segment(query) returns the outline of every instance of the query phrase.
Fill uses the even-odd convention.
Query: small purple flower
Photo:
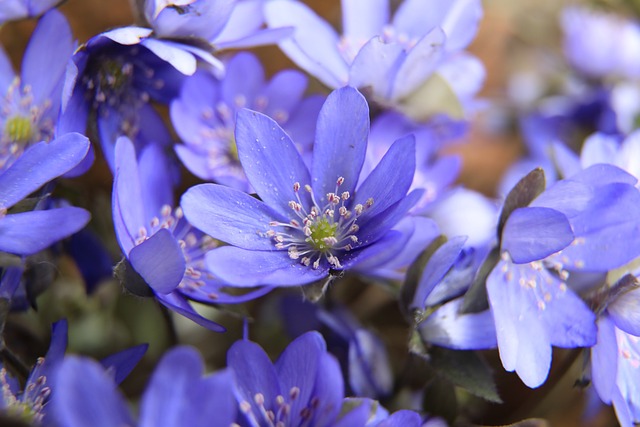
[[[591,167],[568,179],[559,181],[542,193],[527,207],[515,209],[507,219],[501,234],[501,258],[487,279],[487,290],[491,309],[495,322],[500,356],[504,367],[509,371],[515,370],[526,385],[536,387],[545,382],[551,363],[551,345],[567,348],[592,346],[596,339],[595,315],[566,283],[571,271],[605,272],[623,265],[640,255],[640,243],[636,237],[640,232],[640,222],[625,213],[640,208],[640,194],[634,186],[636,179],[619,169],[609,165],[600,164]]]
[[[391,230],[415,203],[421,192],[415,191],[407,195],[415,167],[415,146],[412,136],[397,141],[366,180],[358,185],[358,179],[365,156],[369,123],[369,113],[365,99],[353,88],[347,87],[333,92],[327,99],[319,115],[310,171],[287,134],[271,119],[259,113],[246,110],[238,112],[236,135],[239,157],[249,181],[261,200],[233,189],[213,184],[204,184],[192,188],[183,196],[181,204],[190,223],[213,237],[230,244],[207,253],[207,260],[210,270],[222,279],[237,286],[250,286],[264,284],[279,286],[302,285],[327,278],[333,270],[346,270],[385,250],[390,243],[401,236]]]
[[[308,332],[295,339],[283,352],[276,363],[272,364],[267,355],[259,345],[245,340],[237,341],[229,350],[227,354],[228,366],[236,377],[240,424],[255,427],[267,425],[285,425],[289,427],[329,427],[364,426],[369,418],[372,402],[364,398],[358,405],[344,405],[349,401],[344,398],[344,386],[338,361],[326,351],[326,345],[321,335],[316,332]]]
[[[91,359],[75,356],[68,356],[62,361],[55,379],[56,392],[52,398],[50,411],[57,425],[68,427],[81,427],[97,424],[107,426],[133,425],[166,427],[180,425],[199,427],[209,426],[224,427],[231,425],[236,416],[237,408],[234,401],[234,390],[233,379],[230,373],[225,371],[203,378],[203,361],[194,349],[187,347],[178,347],[168,352],[160,361],[142,397],[138,422],[135,422],[123,397],[118,391],[112,374],[101,365]]]
[[[0,6],[0,25],[7,21],[36,17],[43,14],[56,6],[64,0],[4,0]]]
[[[51,141],[56,133],[56,125],[60,109],[63,82],[67,64],[73,52],[74,44],[69,26],[63,15],[56,11],[51,11],[40,20],[32,36],[24,56],[20,75],[15,75],[8,57],[0,50],[0,125],[0,171],[20,156],[28,146],[41,141]],[[47,72],[42,71],[46,68]]]
[[[638,315],[638,305],[640,301],[640,290],[635,283],[632,288],[624,290],[611,301],[607,305],[598,318],[598,337],[597,344],[591,348],[591,374],[595,390],[602,401],[608,404],[613,404],[620,423],[623,427],[631,427],[640,422],[640,391],[638,387],[640,380],[640,319]]]
[[[49,417],[47,404],[54,389],[52,381],[65,353],[67,345],[67,323],[65,319],[53,324],[51,330],[51,339],[49,349],[45,357],[40,357],[31,371],[28,377],[23,390],[19,391],[19,385],[15,379],[9,375],[5,367],[0,368],[0,387],[2,391],[0,398],[0,410],[10,415],[14,415],[35,425],[42,425],[45,417]]]
[[[172,142],[170,136],[160,117],[150,104],[150,100],[167,103],[177,95],[184,76],[173,67],[144,46],[121,44],[119,38],[112,31],[97,35],[81,46],[74,56],[68,71],[64,90],[70,97],[64,106],[59,126],[62,132],[75,131],[83,133],[88,130],[96,131],[102,146],[103,155],[112,169],[114,168],[114,148],[116,139],[120,136],[128,136],[139,149],[150,142],[166,146]]]
[[[49,143],[41,142],[30,147],[14,162],[8,168],[0,169],[0,251],[21,255],[29,255],[44,249],[57,241],[74,233],[84,227],[90,218],[89,212],[77,207],[65,207],[54,209],[11,213],[9,209],[48,182],[67,172],[79,164],[87,155],[90,145],[87,138],[78,134],[67,134]]]
[[[601,12],[582,7],[573,6],[565,9],[562,14],[561,21],[564,32],[564,49],[565,55],[569,61],[575,68],[589,77],[601,78],[610,77],[620,77],[630,79],[637,79],[640,75],[640,62],[634,52],[640,45],[640,26],[637,21],[633,21],[625,17]]]
[[[479,89],[484,78],[484,69],[477,59],[462,51],[473,39],[482,13],[481,1],[472,0],[442,1],[409,0],[403,1],[391,19],[389,0],[364,1],[360,0],[342,0],[344,34],[338,35],[328,24],[301,2],[293,0],[273,0],[265,3],[265,14],[268,25],[274,27],[289,25],[295,28],[293,36],[280,42],[279,46],[298,65],[333,89],[348,85],[359,88],[374,101],[384,106],[407,107],[402,110],[422,121],[434,113],[461,114],[460,104],[470,100]]]
[[[233,303],[242,302],[264,294],[271,289],[265,288],[242,296],[226,294],[222,288],[226,285],[211,275],[204,262],[204,252],[216,246],[212,239],[196,230],[184,219],[181,208],[172,209],[173,191],[170,178],[167,173],[169,162],[157,145],[150,145],[145,148],[137,160],[133,145],[128,139],[121,137],[116,144],[116,169],[114,181],[113,213],[116,235],[121,248],[132,267],[152,290],[157,300],[170,309],[212,330],[223,331],[223,327],[200,316],[190,305],[187,298],[206,303]]]
[[[234,134],[237,110],[245,107],[261,112],[274,119],[298,145],[303,153],[310,154],[318,112],[324,99],[320,96],[303,98],[307,85],[307,78],[299,71],[285,70],[275,75],[269,82],[265,82],[264,71],[257,57],[249,53],[239,53],[226,64],[226,76],[219,80],[203,71],[187,79],[178,98],[171,105],[171,116],[174,127],[185,144],[176,146],[176,152],[187,168],[198,177],[248,192],[252,192],[238,158]]]

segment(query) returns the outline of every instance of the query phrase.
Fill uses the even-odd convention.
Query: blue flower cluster
[[[78,44],[57,1],[13,0],[0,3],[0,25],[23,19],[38,20],[17,73],[9,56],[0,48],[0,283],[0,333],[23,311],[42,307],[42,296],[68,286],[45,276],[42,263],[63,271],[71,263],[90,295],[103,280],[133,296],[159,302],[176,345],[180,341],[178,325],[222,333],[231,327],[220,312],[241,317],[245,328],[242,339],[225,341],[226,366],[206,376],[204,359],[193,346],[177,346],[162,355],[134,412],[118,386],[145,355],[146,345],[132,347],[97,362],[87,355],[67,355],[67,321],[53,323],[50,350],[29,369],[11,349],[10,339],[0,338],[0,420],[39,426],[315,426],[418,427],[486,423],[481,406],[511,400],[501,384],[516,377],[530,390],[571,376],[614,410],[622,426],[640,425],[640,215],[639,60],[640,24],[625,18],[575,7],[567,8],[561,17],[568,74],[581,85],[550,99],[512,95],[516,119],[526,144],[526,155],[509,168],[494,199],[457,184],[463,165],[456,149],[482,111],[491,111],[492,103],[477,98],[486,76],[482,62],[468,51],[484,14],[481,0],[341,0],[341,34],[301,0],[148,0],[131,2],[142,23],[103,32]],[[275,44],[299,69],[269,71],[252,47]],[[92,201],[99,187],[89,176],[102,166],[108,181],[110,213]],[[274,342],[251,342],[248,324],[254,335],[262,323]],[[284,349],[274,364],[269,355],[277,348]],[[554,358],[566,369],[551,370]]]

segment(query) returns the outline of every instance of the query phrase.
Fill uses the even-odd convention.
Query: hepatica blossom
[[[238,158],[234,134],[237,111],[244,107],[259,111],[274,119],[298,145],[301,150],[309,156],[318,113],[323,101],[323,96],[302,97],[309,81],[304,74],[294,70],[284,70],[277,74],[269,81],[265,81],[264,71],[257,57],[249,53],[239,53],[226,64],[227,75],[219,80],[209,73],[201,71],[186,80],[179,97],[171,103],[171,116],[174,127],[185,144],[176,146],[175,150],[185,166],[198,177],[249,192],[250,188]]]
[[[346,87],[332,93],[323,106],[318,119],[311,169],[306,166],[291,140],[275,121],[259,113],[247,110],[239,111],[236,135],[238,154],[249,181],[261,200],[256,199],[242,192],[214,184],[205,184],[194,187],[185,193],[181,204],[188,220],[195,226],[213,237],[230,244],[207,253],[208,266],[215,275],[239,287],[263,284],[282,286],[307,284],[328,277],[331,271],[345,270],[384,250],[388,244],[401,235],[390,231],[420,197],[420,190],[407,194],[415,168],[415,150],[413,138],[408,136],[396,142],[366,180],[358,185],[358,178],[365,156],[369,123],[369,113],[365,99],[354,88]]]
[[[593,346],[596,341],[595,316],[582,300],[568,287],[567,280],[571,271],[605,272],[623,265],[640,255],[640,242],[635,238],[640,232],[640,224],[637,218],[626,213],[640,208],[640,194],[634,186],[636,179],[616,167],[599,163],[566,180],[560,181],[541,194],[527,207],[515,209],[500,229],[502,257],[487,279],[487,292],[496,327],[498,348],[503,365],[508,371],[516,371],[526,385],[537,388],[546,379],[551,363],[551,345],[569,348]]]
[[[371,401],[365,399],[357,405],[342,405],[348,402],[344,397],[344,385],[338,361],[327,351],[325,341],[319,333],[314,331],[303,334],[292,342],[282,354],[276,363],[272,364],[264,350],[257,344],[244,340],[236,342],[229,350],[227,356],[228,366],[236,376],[240,424],[255,427],[261,426],[312,427],[364,426],[370,415]]]
[[[638,305],[640,301],[640,290],[635,283],[634,288],[624,290],[614,297],[607,305],[598,318],[598,337],[597,344],[591,349],[591,368],[593,384],[601,400],[608,404],[613,404],[620,423],[623,427],[630,427],[636,425],[640,422],[640,391],[638,387],[640,380],[640,319],[638,315]]]
[[[75,356],[67,356],[62,362],[55,380],[55,385],[58,392],[53,395],[50,410],[57,425],[61,427],[81,427],[90,425],[113,426],[150,426],[167,427],[171,426],[216,427],[228,427],[234,421],[237,410],[234,400],[233,379],[229,372],[222,372],[203,378],[203,361],[194,349],[187,347],[178,347],[168,352],[160,361],[141,399],[140,413],[136,423],[111,373],[92,359]]]
[[[268,25],[276,27],[287,25],[293,26],[295,31],[291,38],[285,39],[278,44],[286,54],[301,67],[330,87],[335,88],[349,84],[366,92],[371,99],[385,106],[398,106],[414,94],[422,111],[417,114],[414,107],[406,110],[421,119],[435,112],[460,113],[446,108],[452,101],[438,95],[445,93],[454,94],[463,102],[470,100],[479,89],[484,76],[484,69],[478,60],[462,51],[474,37],[482,12],[481,2],[474,0],[409,0],[402,2],[391,19],[389,0],[342,0],[344,34],[340,35],[303,3],[295,0],[271,0],[265,4],[265,14]],[[423,93],[416,95],[423,88],[428,88],[429,98]],[[434,101],[429,109],[425,104]],[[435,72],[439,73],[427,84]]]
[[[268,287],[243,296],[226,294],[223,289],[224,284],[211,275],[204,263],[204,253],[215,245],[211,238],[194,229],[184,218],[180,208],[173,209],[171,180],[167,173],[169,162],[157,145],[149,145],[140,155],[140,160],[136,160],[136,155],[132,142],[123,136],[116,144],[116,172],[114,180],[113,213],[116,235],[125,256],[133,268],[151,289],[157,300],[170,309],[204,326],[217,331],[225,330],[221,326],[200,316],[190,305],[187,298],[207,303],[235,303],[245,301],[268,292]],[[124,277],[125,285],[131,290],[130,278]]]
[[[20,75],[15,75],[8,57],[0,50],[0,126],[0,170],[18,158],[29,145],[42,141],[49,141],[54,138],[61,102],[62,82],[65,75],[65,69],[73,51],[74,45],[70,29],[63,15],[56,11],[51,11],[40,20],[32,36],[24,56]],[[41,71],[46,67],[47,73]]]

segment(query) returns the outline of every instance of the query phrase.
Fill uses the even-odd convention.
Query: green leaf
[[[491,402],[502,403],[502,401],[498,394],[491,370],[481,357],[475,351],[456,351],[438,347],[434,347],[430,350],[431,362],[434,369],[435,369],[454,384],[464,389],[470,393]]]

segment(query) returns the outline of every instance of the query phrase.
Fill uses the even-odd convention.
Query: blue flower
[[[60,110],[62,95],[62,85],[67,64],[73,52],[74,44],[68,23],[62,14],[54,10],[42,17],[34,31],[24,56],[20,75],[16,77],[9,60],[0,48],[0,124],[0,170],[5,168],[22,154],[28,146],[41,141],[51,141],[56,133],[56,126]],[[47,72],[42,72],[45,67]]]
[[[18,382],[9,375],[5,367],[0,368],[0,384],[2,391],[0,398],[0,410],[25,421],[40,425],[48,414],[46,405],[49,401],[53,389],[52,380],[63,358],[67,345],[67,323],[65,319],[52,324],[51,339],[49,349],[45,357],[40,357],[31,371],[25,384],[24,389],[20,392]]]
[[[369,113],[365,99],[353,88],[347,87],[331,93],[319,114],[311,171],[306,165],[287,134],[271,119],[259,113],[246,110],[238,112],[236,135],[239,157],[249,181],[261,200],[233,189],[213,184],[198,185],[186,192],[181,203],[187,218],[196,227],[215,238],[230,244],[207,253],[207,260],[210,270],[222,279],[237,286],[269,285],[286,286],[306,284],[326,278],[332,270],[346,270],[386,249],[401,234],[390,231],[415,203],[421,192],[415,191],[407,195],[415,167],[415,145],[412,137],[402,138],[393,145],[374,171],[358,186],[358,178],[365,156],[369,123]]]
[[[640,318],[638,314],[638,305],[640,301],[640,290],[635,283],[632,288],[621,291],[609,302],[601,313],[597,321],[598,331],[598,337],[597,344],[591,348],[591,375],[594,387],[601,400],[608,404],[613,404],[620,423],[623,427],[630,427],[640,422],[640,391],[638,387],[640,380]]]
[[[171,116],[174,127],[186,145],[176,145],[176,152],[186,167],[198,177],[249,192],[251,191],[238,157],[234,134],[237,111],[244,107],[262,112],[277,121],[303,152],[310,153],[318,113],[323,101],[321,96],[303,98],[308,80],[302,73],[292,70],[281,71],[266,83],[262,66],[255,56],[249,53],[239,53],[226,64],[226,76],[218,81],[211,75],[203,71],[187,79],[181,91],[180,97],[171,103]]]
[[[70,64],[64,90],[70,96],[64,107],[59,126],[59,131],[64,132],[74,131],[83,133],[88,130],[96,131],[102,146],[102,153],[113,171],[114,165],[114,148],[116,139],[120,136],[127,136],[140,148],[150,143],[154,143],[167,146],[171,143],[171,137],[162,120],[150,104],[152,100],[166,104],[178,94],[184,75],[144,46],[122,44],[118,34],[114,34],[117,30],[96,35],[81,47],[73,57],[73,64]]]
[[[187,347],[178,347],[167,353],[159,363],[142,397],[138,422],[134,421],[123,397],[118,391],[112,374],[101,365],[91,359],[75,356],[67,356],[61,364],[55,379],[56,393],[52,396],[50,412],[56,423],[62,427],[83,427],[89,425],[109,426],[132,425],[146,426],[151,425],[159,427],[182,425],[195,427],[214,426],[226,427],[232,424],[236,416],[237,408],[234,401],[233,377],[227,371],[202,378],[203,361],[194,349]]]
[[[636,179],[616,167],[600,164],[591,167],[569,179],[558,182],[540,195],[528,207],[515,209],[506,221],[501,236],[502,257],[487,279],[487,292],[496,327],[498,346],[503,366],[509,371],[515,371],[527,386],[536,387],[545,382],[551,363],[551,345],[567,348],[592,346],[596,340],[595,315],[567,284],[571,271],[605,272],[623,265],[640,255],[640,242],[632,236],[640,234],[640,224],[637,218],[631,217],[625,213],[640,208],[640,194],[634,186]]]
[[[633,53],[635,48],[640,42],[640,26],[637,22],[624,17],[601,12],[583,7],[572,6],[565,9],[562,14],[561,22],[564,33],[564,49],[565,55],[572,66],[589,77],[603,78],[608,77],[621,77],[629,79],[637,79],[640,75],[640,62]]]
[[[74,233],[84,227],[89,220],[91,214],[83,209],[74,207],[65,207],[47,210],[38,210],[15,213],[7,211],[14,205],[45,184],[75,167],[87,156],[90,144],[87,138],[78,134],[68,134],[49,143],[43,142],[33,145],[24,152],[21,157],[4,170],[0,168],[0,251],[21,255],[29,255],[44,249],[57,241]]]
[[[384,106],[393,106],[420,120],[439,112],[457,116],[462,115],[461,104],[469,103],[479,89],[484,78],[484,68],[477,59],[462,51],[473,39],[482,13],[481,1],[472,0],[444,1],[407,0],[401,3],[394,16],[390,17],[388,0],[343,2],[343,23],[344,33],[340,36],[323,20],[301,2],[293,0],[273,0],[265,3],[265,14],[268,25],[274,27],[289,25],[295,27],[293,36],[280,42],[279,46],[297,64],[329,87],[336,88],[348,85],[360,88],[374,101]],[[446,96],[428,96],[437,92]]]
[[[311,427],[336,426],[364,426],[369,418],[373,403],[366,398],[349,406],[344,396],[344,385],[339,365],[336,359],[326,351],[326,345],[321,335],[316,332],[307,332],[291,342],[274,365],[261,347],[253,342],[242,340],[235,343],[229,350],[227,356],[228,366],[235,375],[237,386],[237,396],[239,408],[239,423],[253,427],[279,425],[290,427],[307,426]]]
[[[211,239],[193,228],[184,218],[180,208],[173,209],[173,189],[168,174],[169,162],[158,145],[150,145],[145,148],[137,161],[133,145],[127,138],[121,137],[116,144],[116,169],[114,181],[113,213],[116,235],[121,248],[133,268],[151,288],[157,300],[170,309],[212,330],[224,331],[223,327],[199,315],[190,305],[187,298],[206,303],[234,303],[246,301],[269,292],[269,287],[242,296],[226,294],[223,288],[226,284],[214,278],[204,264],[204,253],[216,245]]]
[[[39,16],[63,1],[64,0],[4,0],[0,6],[0,25],[7,21],[16,20],[26,18],[31,18]]]

